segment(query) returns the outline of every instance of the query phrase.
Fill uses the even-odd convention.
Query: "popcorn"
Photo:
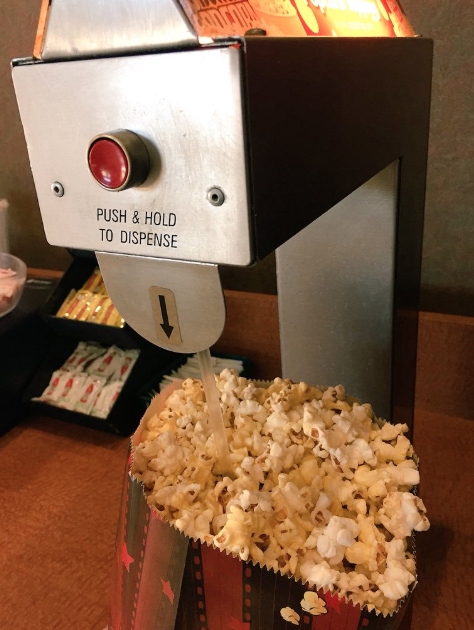
[[[148,501],[162,516],[186,535],[283,574],[288,574],[320,589],[333,591],[353,602],[385,614],[392,613],[415,581],[415,563],[406,543],[413,530],[421,531],[429,527],[423,502],[409,491],[420,482],[411,444],[404,434],[409,429],[403,424],[392,425],[376,421],[371,407],[347,396],[342,386],[320,389],[278,378],[263,388],[225,369],[216,379],[235,479],[218,475],[213,434],[209,427],[207,407],[201,381],[187,378],[169,397],[164,410],[150,419],[134,452],[133,473],[144,485]],[[319,614],[317,594],[307,591],[302,609],[312,614]],[[281,613],[288,622],[298,625],[299,615],[287,607]]]
[[[317,564],[311,561],[302,563],[301,568],[301,574],[304,580],[312,583],[319,589],[327,590],[328,588],[332,590],[339,577],[339,571],[330,568],[329,564],[325,561]]]
[[[359,526],[351,519],[332,516],[328,524],[318,538],[317,543],[317,549],[322,557],[329,559],[329,564],[339,564],[342,560],[344,556],[345,547],[350,547],[355,542],[355,538],[359,532]]]
[[[429,522],[425,514],[426,509],[421,499],[413,494],[406,492],[390,492],[383,501],[383,506],[379,511],[379,518],[381,523],[391,534],[397,538],[403,538],[410,535],[412,530],[419,531],[426,531],[429,527]]]
[[[280,612],[284,620],[295,625],[299,625],[300,620],[300,616],[290,607],[285,607],[280,610]]]
[[[416,579],[411,572],[406,569],[404,565],[404,560],[405,554],[402,540],[394,539],[387,544],[388,552],[386,562],[387,568],[377,579],[377,583],[380,587],[380,589],[387,598],[393,600],[397,600],[403,598],[408,592],[409,585]]]
[[[326,604],[323,599],[319,598],[317,594],[311,591],[306,591],[303,598],[300,603],[303,610],[315,616],[326,613]]]

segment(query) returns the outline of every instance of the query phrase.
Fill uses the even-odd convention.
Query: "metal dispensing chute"
[[[261,31],[204,38],[196,31],[203,18],[193,23],[173,0],[104,3],[54,0],[51,6],[40,59],[15,60],[13,76],[47,239],[51,244],[95,251],[110,297],[129,325],[150,342],[177,352],[194,352],[211,346],[220,336],[225,322],[225,305],[218,272],[218,265],[249,266],[276,249],[283,376],[315,383],[344,383],[348,390],[371,402],[381,415],[409,423],[413,408],[417,321],[429,116],[432,42],[417,37],[270,37]],[[300,19],[304,8],[300,2],[293,5]]]

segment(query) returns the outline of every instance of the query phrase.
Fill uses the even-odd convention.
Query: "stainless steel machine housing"
[[[19,60],[14,63],[13,75],[46,233],[51,244],[95,250],[113,301],[130,325],[151,342],[182,353],[209,347],[219,336],[226,319],[217,265],[250,265],[276,249],[283,376],[321,384],[344,383],[348,391],[372,402],[380,415],[410,424],[413,410],[418,305],[429,119],[432,43],[422,38],[385,39],[240,37],[204,44],[186,36],[181,43],[152,51],[134,50],[68,52],[65,45],[43,61]],[[86,156],[89,139],[115,129],[127,129],[139,135],[147,147],[152,167],[143,185],[116,193],[101,189],[88,172]],[[126,233],[135,232],[176,234],[175,247],[164,247],[154,238],[137,243]],[[98,209],[126,210],[123,224],[106,223]],[[215,190],[222,192],[223,203],[213,206],[208,195]],[[164,314],[175,330],[173,338],[163,333]],[[56,195],[53,184],[60,182],[64,195]],[[166,307],[166,313],[156,305],[160,294]]]

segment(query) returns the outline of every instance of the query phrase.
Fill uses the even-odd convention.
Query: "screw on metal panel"
[[[207,194],[207,198],[210,203],[215,206],[220,206],[224,203],[225,199],[224,193],[219,187],[214,187],[209,190]]]
[[[64,189],[63,185],[59,182],[55,181],[51,186],[51,189],[54,195],[58,197],[62,197],[64,194]]]

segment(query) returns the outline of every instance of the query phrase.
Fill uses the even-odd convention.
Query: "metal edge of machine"
[[[44,37],[41,56],[44,61],[99,55],[120,54],[169,48],[198,46],[198,37],[179,3],[172,0],[140,0],[136,3],[125,0],[115,0],[113,4],[105,0],[62,0],[51,2],[48,10],[46,31]]]

